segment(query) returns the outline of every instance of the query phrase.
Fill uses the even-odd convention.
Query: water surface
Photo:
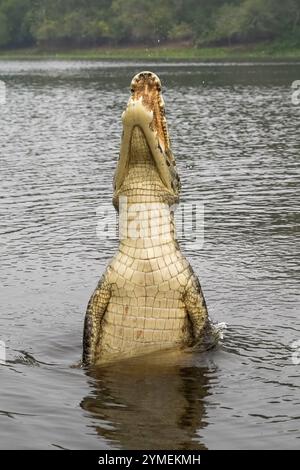
[[[300,78],[300,64],[144,63],[69,61],[0,61],[0,79],[6,82],[8,101],[0,106],[1,172],[0,201],[1,300],[0,339],[6,343],[7,363],[0,366],[0,448],[27,449],[134,449],[299,448],[300,398],[299,365],[292,362],[293,343],[300,340],[298,251],[299,247],[299,128],[300,106],[292,103],[291,83]],[[113,174],[120,144],[121,114],[128,99],[128,86],[133,75],[146,67],[162,77],[172,143],[183,185],[182,202],[205,203],[205,242],[183,239],[182,247],[200,278],[211,316],[216,320],[228,322],[228,330],[222,346],[208,353],[133,360],[101,369],[84,370],[70,367],[80,359],[83,317],[89,296],[117,246],[117,238],[98,236],[104,223],[114,223],[115,215],[111,203]]]

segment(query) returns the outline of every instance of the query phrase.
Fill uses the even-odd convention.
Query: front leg
[[[201,343],[207,329],[209,325],[209,320],[207,308],[203,293],[201,287],[200,283],[197,277],[191,269],[191,275],[187,284],[184,295],[183,300],[192,325],[193,340],[193,344],[197,344]]]
[[[97,347],[99,343],[101,330],[101,323],[111,296],[111,287],[106,275],[104,274],[100,280],[88,304],[84,323],[83,344],[83,352],[82,361],[84,365],[95,363],[97,358]]]

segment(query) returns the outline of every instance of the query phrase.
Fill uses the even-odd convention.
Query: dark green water
[[[1,291],[0,340],[6,343],[7,363],[0,365],[0,448],[72,449],[137,448],[197,449],[234,448],[299,448],[300,396],[299,363],[300,339],[299,298],[299,157],[299,128],[300,106],[292,103],[292,82],[300,79],[300,64],[151,64],[116,62],[37,62],[0,61],[0,79],[7,84],[6,104],[0,104],[0,209]],[[80,359],[82,325],[87,301],[101,273],[118,246],[115,237],[99,237],[104,208],[106,220],[113,222],[115,215],[111,204],[113,172],[118,154],[121,131],[121,114],[126,104],[131,76],[146,68],[161,75],[171,136],[183,187],[182,202],[205,203],[205,242],[184,240],[181,245],[201,280],[211,315],[215,320],[228,322],[228,329],[223,343],[217,350],[204,354],[190,354],[182,358],[163,357],[128,361],[99,370],[86,371],[70,367]]]

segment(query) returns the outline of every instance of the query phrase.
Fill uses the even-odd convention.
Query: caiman
[[[122,116],[123,128],[120,153],[114,179],[113,204],[119,213],[120,239],[119,249],[100,280],[88,304],[84,325],[83,346],[83,364],[98,364],[160,350],[184,348],[211,343],[208,337],[216,335],[216,331],[209,319],[205,299],[198,279],[189,263],[181,253],[176,237],[174,219],[174,205],[178,202],[180,190],[180,180],[171,148],[159,78],[152,72],[141,72],[134,77],[131,83],[131,95],[126,109]]]

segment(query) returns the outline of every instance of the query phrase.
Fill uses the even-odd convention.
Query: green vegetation
[[[272,43],[260,43],[258,46],[212,47],[197,48],[193,47],[143,47],[117,48],[104,47],[81,49],[55,50],[44,50],[36,48],[26,48],[10,50],[0,50],[0,59],[62,59],[69,60],[71,59],[86,60],[104,59],[125,60],[137,59],[144,60],[228,60],[291,59],[300,59],[300,47],[293,48]]]
[[[169,57],[174,58],[194,58],[261,55],[278,56],[299,56],[300,40],[300,0],[218,0],[0,0],[0,50],[18,50],[5,55],[27,55],[26,49],[31,48],[31,55],[41,55],[45,51],[56,51],[59,56],[85,57],[130,58],[131,56],[143,58]]]

